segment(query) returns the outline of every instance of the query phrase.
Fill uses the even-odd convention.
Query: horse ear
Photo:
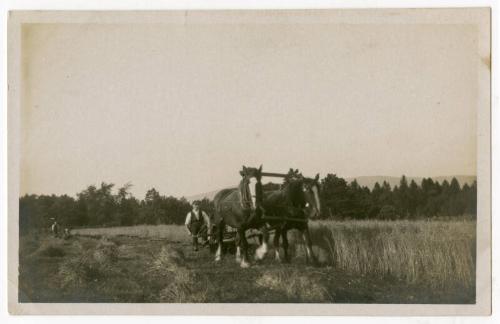
[[[261,164],[258,170],[259,170],[260,173],[262,170],[262,166],[263,168],[262,164]]]
[[[318,172],[315,178],[316,183],[319,179],[319,174]]]

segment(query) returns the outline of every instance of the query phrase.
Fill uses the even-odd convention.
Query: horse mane
[[[249,209],[252,207],[252,203],[251,194],[249,187],[249,183],[248,179],[245,178],[240,181],[238,188],[240,199],[240,203],[243,209]]]
[[[295,180],[288,182],[285,186],[283,190],[288,201],[292,203],[292,205],[297,206],[303,206],[305,203],[302,194],[302,184],[303,184],[302,180]]]
[[[292,180],[285,183],[282,189],[269,191],[266,192],[267,199],[268,203],[273,204],[286,204],[286,203],[297,207],[301,207],[305,204],[304,200],[302,196],[302,180]]]

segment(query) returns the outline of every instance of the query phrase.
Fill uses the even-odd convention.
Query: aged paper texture
[[[491,313],[491,249],[490,8],[462,8],[456,9],[273,10],[119,12],[77,11],[11,11],[8,23],[8,191],[9,311],[13,314],[396,315],[486,315]],[[244,226],[241,217],[262,217],[260,232],[248,236],[249,253],[239,234],[232,237],[244,252],[236,264],[231,246],[221,258],[214,237],[226,227]],[[287,210],[272,204],[274,191],[286,196],[296,183],[301,186]],[[268,228],[278,240],[280,234],[290,238],[290,256],[284,239],[281,253],[275,241],[265,259],[268,246],[256,238],[266,238]],[[198,245],[197,213],[200,204],[207,221],[206,246]],[[232,194],[240,200],[225,202],[219,190],[236,186]],[[295,220],[296,212],[309,217],[309,223]],[[264,196],[259,196],[260,177],[264,177]],[[233,214],[221,212],[231,203]]]

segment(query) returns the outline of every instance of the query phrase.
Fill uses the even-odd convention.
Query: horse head
[[[241,200],[243,207],[250,207],[254,204],[256,206],[261,204],[262,198],[262,185],[261,181],[262,175],[262,164],[259,168],[249,167],[243,166],[240,172],[242,179],[238,187],[240,192]],[[250,183],[253,178],[256,182],[250,190]],[[254,194],[255,201],[252,202],[252,191]]]
[[[288,202],[296,211],[300,210],[302,215],[301,217],[305,217],[309,219],[314,219],[319,217],[320,213],[319,186],[319,174],[314,178],[307,178],[299,174],[294,174],[296,175],[286,177],[282,194]]]
[[[262,177],[262,164],[259,168],[242,166],[242,170],[240,170],[240,174],[243,178],[245,180],[251,180],[249,179],[254,178],[259,182],[260,182]]]
[[[303,178],[302,183],[302,188],[304,196],[306,202],[305,209],[307,217],[311,219],[315,219],[319,217],[321,213],[321,205],[319,197],[320,186],[319,179],[319,174],[317,174],[315,178]]]

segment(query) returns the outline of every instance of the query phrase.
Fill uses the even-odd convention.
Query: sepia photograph
[[[390,314],[437,315],[484,314],[491,313],[490,8],[459,8],[455,9],[203,10],[105,12],[95,11],[12,11],[9,15],[8,51],[9,55],[9,310],[18,314],[91,313],[140,314]]]

